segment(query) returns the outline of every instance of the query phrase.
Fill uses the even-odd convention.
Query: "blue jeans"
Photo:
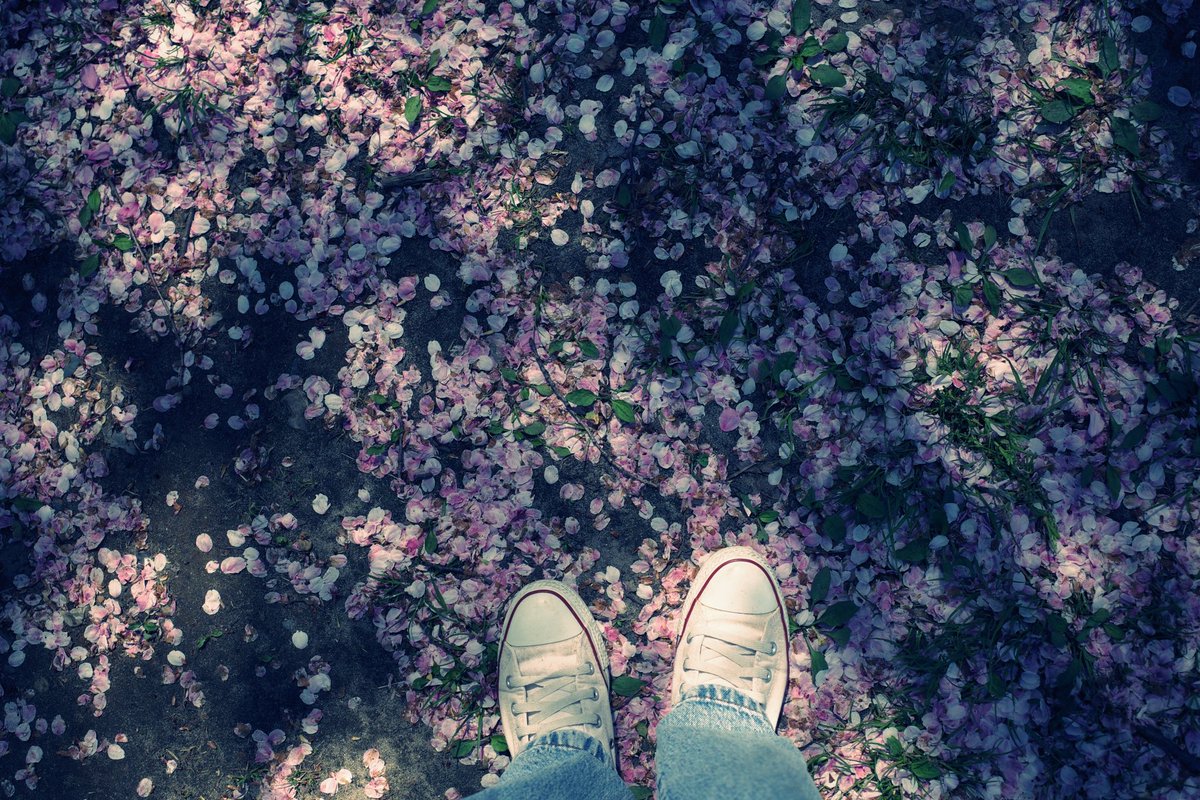
[[[819,794],[799,750],[789,741],[777,735],[768,722],[762,706],[733,689],[709,685],[689,690],[657,726],[657,800],[760,800],[764,798],[794,798],[798,800],[819,800]],[[630,800],[631,792],[606,760],[600,742],[579,730],[569,729],[542,735],[516,757],[495,786],[472,796],[471,800]]]

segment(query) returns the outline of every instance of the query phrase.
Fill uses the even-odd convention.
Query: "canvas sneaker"
[[[608,659],[600,627],[576,591],[561,582],[541,579],[524,587],[510,600],[503,626],[499,649],[499,694],[500,716],[510,754],[515,757],[540,735],[563,729],[577,729],[600,741],[611,764],[613,760],[614,734],[609,694]]]
[[[698,572],[682,608],[672,684],[672,705],[677,704],[684,690],[702,685],[729,686],[763,705],[768,721],[777,726],[788,682],[789,663],[786,607],[773,571],[762,556],[748,547],[729,547],[710,554]]]

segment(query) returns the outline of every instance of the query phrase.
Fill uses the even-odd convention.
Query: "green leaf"
[[[646,686],[645,682],[629,676],[618,676],[612,680],[611,687],[612,692],[620,696],[627,697],[635,697]]]
[[[448,92],[452,88],[452,84],[447,78],[440,76],[431,76],[426,82],[426,88],[432,92]]]
[[[672,315],[667,317],[660,322],[660,329],[663,335],[669,338],[674,338],[682,327],[682,322],[676,317]]]
[[[431,51],[427,65],[427,72],[432,72],[440,62],[444,54],[440,49],[435,49]]]
[[[1100,48],[1098,63],[1102,76],[1107,77],[1113,72],[1119,68],[1119,51],[1116,43],[1111,37],[1105,37]]]
[[[496,734],[491,737],[490,742],[491,746],[496,753],[503,754],[508,752],[508,746],[505,738],[503,734]]]
[[[849,42],[848,35],[844,32],[838,32],[826,39],[822,46],[827,52],[835,53],[844,51],[847,47]]]
[[[661,50],[666,41],[668,33],[668,23],[666,17],[657,12],[651,22],[649,30],[649,43],[652,48]]]
[[[806,39],[793,63],[797,69],[803,68],[805,66],[805,59],[822,52],[822,45],[814,36],[808,36]]]
[[[506,380],[510,382],[518,382],[519,378],[518,374],[516,370],[506,366],[503,366],[499,368],[500,375]]]
[[[16,95],[20,87],[20,81],[13,77],[7,77],[0,81],[0,96],[6,98],[10,98]]]
[[[1131,107],[1130,112],[1131,117],[1135,120],[1143,123],[1156,121],[1161,118],[1164,112],[1162,107],[1152,101],[1147,100],[1138,103]]]
[[[94,213],[100,209],[101,197],[98,189],[93,189],[89,194],[87,198],[87,205]]]
[[[630,786],[630,792],[634,800],[649,800],[653,795],[654,791],[652,788],[644,786]]]
[[[1082,670],[1082,666],[1078,658],[1072,658],[1067,668],[1057,681],[1055,687],[1056,691],[1060,693],[1069,693],[1073,691],[1078,677]]]
[[[810,672],[814,677],[820,673],[828,669],[827,661],[822,651],[815,649],[810,644],[809,649],[811,664]]]
[[[887,517],[887,510],[883,501],[875,495],[868,493],[864,493],[859,495],[856,501],[856,508],[858,512],[869,519],[879,520]]]
[[[763,512],[758,515],[758,521],[764,524],[768,524],[777,520],[781,514],[776,510],[772,509]]]
[[[954,301],[957,306],[965,306],[969,305],[974,295],[973,287],[969,284],[964,284],[955,288],[954,293]]]
[[[1002,274],[1007,281],[1017,288],[1028,288],[1036,285],[1036,280],[1033,274],[1028,270],[1021,268],[1013,268],[1004,271]]]
[[[121,252],[128,252],[134,248],[134,242],[130,236],[123,234],[119,234],[110,242],[111,246]]]
[[[628,423],[633,423],[636,419],[636,414],[634,406],[627,401],[618,399],[612,399],[611,405],[614,416],[619,420]]]
[[[931,762],[927,761],[917,761],[908,765],[909,769],[915,777],[923,779],[935,779],[941,776],[941,769]]]
[[[812,605],[823,602],[827,596],[831,583],[831,571],[829,567],[821,567],[815,576],[810,587],[809,596],[809,603]]]
[[[990,672],[987,680],[986,687],[990,695],[995,699],[1001,699],[1007,692],[1007,687],[1004,681],[999,675],[994,672]]]
[[[423,16],[431,14],[438,7],[439,0],[425,0],[421,10],[421,15]]]
[[[427,532],[423,545],[425,553],[432,554],[437,550],[437,538],[435,530],[432,529]]]
[[[373,393],[368,395],[368,400],[374,403],[379,404],[386,404],[388,400],[387,396],[381,393]]]
[[[825,518],[822,524],[822,533],[830,538],[835,544],[839,544],[845,539],[846,531],[845,521],[838,515],[833,515]]]
[[[546,430],[546,426],[543,422],[535,421],[524,426],[522,430],[526,435],[533,436],[539,436]]]
[[[1068,78],[1060,81],[1056,88],[1060,90],[1064,90],[1071,96],[1076,98],[1086,105],[1091,105],[1095,102],[1092,90],[1092,85],[1089,80],[1081,78]]]
[[[557,445],[550,445],[549,448],[557,455],[562,458],[568,457],[571,453],[569,448]]]
[[[740,321],[740,316],[737,309],[731,309],[724,314],[718,329],[718,339],[720,343],[727,345],[733,340]]]
[[[1129,120],[1117,117],[1109,119],[1114,143],[1134,156],[1138,156],[1140,152],[1139,135],[1137,129]]]
[[[836,628],[850,621],[860,608],[852,601],[847,600],[835,603],[828,607],[818,620],[817,624],[823,628]]]
[[[1067,621],[1061,616],[1052,612],[1047,618],[1046,624],[1050,639],[1052,644],[1061,648],[1066,646],[1067,642]]]
[[[479,740],[461,740],[454,743],[452,749],[454,758],[463,758],[469,756],[476,748],[479,744]]]
[[[595,394],[588,390],[579,389],[568,393],[564,398],[573,405],[584,407],[589,407],[593,405],[597,399]]]
[[[1146,423],[1143,422],[1127,432],[1120,445],[1120,449],[1128,451],[1136,448],[1142,444],[1146,438],[1147,430]]]
[[[85,228],[89,225],[94,215],[94,212],[90,205],[84,205],[81,209],[78,216],[81,226]]]
[[[1103,629],[1113,641],[1122,641],[1125,635],[1125,631],[1116,625],[1109,623],[1103,624]]]
[[[36,511],[46,504],[35,498],[23,496],[19,496],[11,499],[11,505],[16,511],[31,512]]]
[[[994,227],[990,225],[985,225],[984,234],[984,250],[986,251],[991,249],[995,245],[997,238],[997,233]]]
[[[1054,100],[1042,106],[1041,111],[1043,118],[1048,122],[1059,124],[1065,123],[1074,116],[1074,111],[1066,102],[1059,100]]]
[[[15,120],[8,114],[0,114],[0,142],[10,146],[15,144],[17,124]]]
[[[956,226],[955,230],[956,238],[962,251],[969,253],[973,250],[974,244],[968,229],[964,224],[960,222]]]
[[[1096,611],[1087,619],[1084,630],[1087,630],[1101,626],[1108,622],[1112,615],[1112,611],[1106,608],[1101,608]]]
[[[891,757],[896,758],[902,755],[904,750],[902,742],[895,736],[889,736],[885,743],[888,752]]]
[[[778,100],[786,94],[786,75],[776,75],[769,80],[766,86],[766,99],[771,101]]]
[[[943,194],[949,192],[955,184],[957,180],[957,176],[952,172],[948,172],[943,177],[939,183],[937,191],[938,194]]]
[[[1105,483],[1111,497],[1114,501],[1118,499],[1121,491],[1121,482],[1119,473],[1115,468],[1110,465],[1106,467],[1105,476]]]
[[[631,206],[632,202],[632,193],[628,184],[622,183],[618,188],[615,197],[615,201],[618,206],[622,208],[627,208]]]
[[[830,88],[839,88],[845,86],[847,81],[844,75],[832,65],[824,64],[810,69],[810,77],[822,86]]]
[[[97,271],[99,263],[99,254],[92,254],[82,261],[79,268],[79,273],[82,278],[87,278]]]
[[[586,358],[597,358],[599,355],[599,350],[597,346],[590,341],[585,339],[577,342],[581,352]]]
[[[850,639],[850,628],[842,627],[826,632],[826,635],[833,641],[841,647],[845,647]]]
[[[927,542],[920,540],[916,540],[896,550],[896,556],[901,560],[908,563],[919,563],[925,561],[928,556],[929,551]]]
[[[415,95],[408,98],[405,103],[404,110],[404,115],[406,120],[410,127],[416,124],[422,109],[422,97]]]
[[[983,279],[983,290],[985,301],[989,309],[993,316],[998,316],[1000,312],[1001,302],[1001,293],[999,288],[994,282],[987,278]]]
[[[534,391],[542,397],[550,397],[553,393],[553,389],[547,384],[540,384],[533,386]]]
[[[366,450],[367,455],[374,456],[383,455],[387,449],[387,445],[383,444],[378,444],[368,447]]]
[[[793,35],[800,36],[807,32],[811,25],[811,4],[810,0],[794,0],[791,12],[791,22]]]
[[[949,524],[944,505],[938,502],[933,502],[929,510],[929,519],[932,530],[942,533],[948,532],[949,528]]]

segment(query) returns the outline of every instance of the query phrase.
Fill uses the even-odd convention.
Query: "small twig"
[[[767,461],[759,461],[748,464],[744,467],[726,478],[726,480],[730,482],[745,473],[752,471],[759,471],[756,469],[765,465],[775,465],[780,462],[769,460]]]
[[[1193,775],[1200,776],[1200,759],[1182,748],[1157,729],[1149,725],[1135,725],[1134,732],[1144,740],[1157,747],[1172,758],[1186,771]]]
[[[441,171],[428,169],[415,171],[411,173],[386,176],[378,180],[378,189],[383,190],[388,190],[421,186],[446,177],[445,173]]]

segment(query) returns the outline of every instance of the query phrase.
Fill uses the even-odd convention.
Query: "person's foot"
[[[760,555],[748,547],[730,547],[710,554],[698,572],[682,608],[672,686],[672,705],[677,704],[684,690],[702,685],[716,685],[730,687],[762,704],[769,722],[777,726],[788,681],[788,625],[785,605],[772,569]]]
[[[501,720],[510,754],[515,758],[535,737],[566,728],[579,730],[600,741],[612,763],[614,737],[609,695],[608,659],[600,629],[584,602],[572,588],[558,581],[541,580],[524,587],[510,600],[502,631],[499,650],[499,699]]]

